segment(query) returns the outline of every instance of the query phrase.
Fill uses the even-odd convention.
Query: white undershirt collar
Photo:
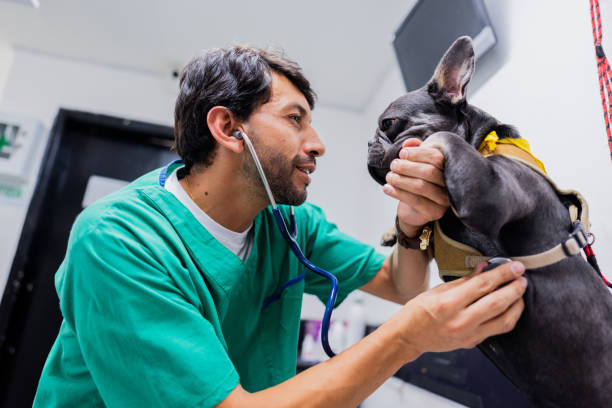
[[[172,193],[194,216],[215,239],[244,261],[247,259],[252,247],[252,223],[244,232],[236,232],[226,228],[214,220],[199,207],[190,197],[179,182],[177,175],[178,170],[174,170],[168,177],[164,186],[166,190]]]

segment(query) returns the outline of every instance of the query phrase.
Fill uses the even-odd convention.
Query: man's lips
[[[296,165],[296,167],[298,170],[307,174],[310,174],[314,172],[316,168],[316,167],[315,163],[308,163],[306,164],[300,164]]]
[[[314,172],[316,168],[316,164],[314,162],[310,162],[308,163],[304,163],[296,164],[296,166],[295,166],[298,171],[298,173],[302,178],[306,184],[310,184],[311,180],[309,175]]]

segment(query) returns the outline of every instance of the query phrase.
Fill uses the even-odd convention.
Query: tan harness
[[[507,139],[497,139],[497,134],[493,132],[486,137],[478,151],[486,157],[494,154],[504,156],[524,164],[544,177],[558,195],[573,196],[578,205],[569,205],[568,209],[570,221],[574,226],[574,230],[565,241],[546,251],[532,255],[512,257],[513,260],[522,262],[528,270],[551,265],[567,257],[577,255],[588,242],[589,231],[588,208],[586,201],[580,193],[574,190],[562,190],[556,184],[545,172],[542,163],[530,153],[528,145],[524,139],[513,139],[507,143]],[[462,277],[471,273],[478,264],[491,258],[484,256],[476,249],[448,237],[442,230],[440,223],[436,221],[434,225],[433,235],[434,241],[434,257],[438,266],[440,277]],[[455,209],[451,207],[456,214]]]

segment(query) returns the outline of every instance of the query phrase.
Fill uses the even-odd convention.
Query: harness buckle
[[[593,245],[595,241],[595,235],[592,233],[587,233],[588,240],[587,244],[589,245]]]
[[[588,243],[588,236],[581,221],[573,221],[573,228],[569,238],[573,238],[580,248],[582,249],[586,247]],[[563,249],[566,255],[571,256],[572,255],[570,251],[567,247],[567,241],[563,243]]]

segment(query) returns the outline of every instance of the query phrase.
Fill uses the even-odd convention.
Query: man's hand
[[[439,352],[475,346],[487,337],[509,331],[513,328],[523,308],[522,295],[526,289],[520,277],[525,268],[519,263],[513,261],[481,274],[484,263],[471,276],[441,285],[412,299],[398,312],[376,330],[354,345],[333,358],[308,369],[290,379],[270,388],[251,394],[238,385],[218,408],[240,408],[312,406],[317,407],[355,407],[403,365],[428,351]]]
[[[438,286],[417,296],[405,305],[398,315],[404,315],[407,335],[405,340],[411,349],[416,350],[418,354],[425,352],[442,352],[462,348],[472,348],[488,337],[511,331],[518,320],[524,308],[523,296],[528,282],[522,275],[525,267],[519,262],[510,262],[484,273],[480,272],[486,264],[482,263],[472,275]]]
[[[391,170],[386,177],[387,184],[383,187],[383,191],[390,196],[399,200],[398,215],[402,231],[410,237],[418,235],[420,228],[428,222],[441,218],[450,204],[443,177],[444,155],[437,149],[420,147],[421,141],[417,139],[408,139],[404,142],[398,158],[391,163]]]

